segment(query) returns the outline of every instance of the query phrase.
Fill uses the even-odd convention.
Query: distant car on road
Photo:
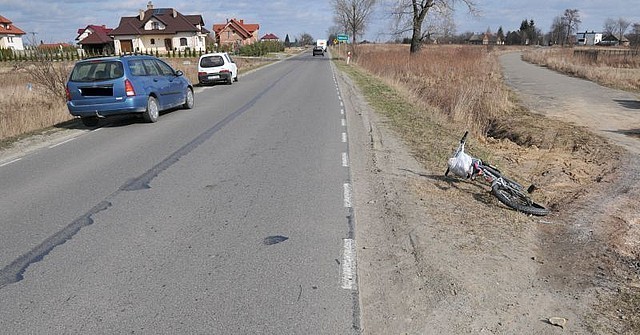
[[[231,85],[233,81],[238,81],[238,70],[237,66],[231,57],[225,52],[223,53],[215,53],[205,54],[200,57],[198,63],[198,80],[200,84],[210,84],[218,82],[224,82]]]
[[[187,109],[194,108],[194,100],[193,87],[182,71],[176,71],[169,65],[156,57],[145,55],[125,55],[110,57],[99,57],[78,61],[71,72],[66,87],[67,106],[71,115],[80,117],[82,122],[87,126],[96,126],[101,118],[121,114],[139,114],[148,122],[157,122],[160,111],[180,106]]]
[[[314,46],[313,51],[313,56],[319,55],[324,56],[324,48],[321,46]]]

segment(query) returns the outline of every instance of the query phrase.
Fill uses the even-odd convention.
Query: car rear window
[[[77,82],[90,82],[110,80],[122,77],[124,73],[122,62],[116,61],[105,61],[98,60],[94,61],[88,61],[77,63],[74,67],[69,80]]]
[[[220,66],[224,65],[224,61],[222,57],[220,56],[209,56],[205,57],[202,57],[200,62],[200,66],[204,68],[209,67],[213,67]]]

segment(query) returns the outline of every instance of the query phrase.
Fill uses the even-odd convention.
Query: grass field
[[[604,86],[640,93],[640,54],[636,51],[625,49],[597,48],[541,48],[537,49],[530,49],[523,54],[523,59],[532,63],[542,65],[559,72],[593,81]]]

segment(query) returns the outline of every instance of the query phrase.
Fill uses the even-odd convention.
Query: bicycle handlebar
[[[466,140],[468,134],[468,130],[467,132],[466,130],[463,136],[460,141],[460,143],[464,143]]]

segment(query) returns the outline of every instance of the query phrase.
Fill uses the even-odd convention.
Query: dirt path
[[[632,121],[636,104],[632,96],[621,92],[606,93],[609,103],[579,95],[599,95],[576,87],[575,79],[561,76],[552,78],[554,89],[548,84],[538,91],[538,97],[528,96],[524,89],[535,85],[538,67],[534,67],[531,73],[520,75],[505,68],[509,82],[524,85],[520,89],[523,103],[541,114],[543,106],[554,106],[547,115],[586,125],[629,148],[629,153],[623,156],[623,165],[617,172],[590,186],[561,211],[544,218],[529,217],[503,208],[479,185],[466,181],[452,182],[443,178],[441,169],[430,171],[415,159],[385,119],[372,112],[353,83],[343,73],[338,76],[347,112],[356,208],[356,230],[358,246],[358,274],[364,334],[599,334],[632,333],[635,329],[629,320],[639,313],[637,304],[620,301],[640,288],[638,240],[640,235],[637,206],[640,162],[634,148],[638,140],[622,134],[637,128]],[[565,328],[550,324],[552,316],[566,320]],[[509,57],[505,57],[515,65],[515,71],[528,67]],[[584,101],[589,107],[587,115],[579,115],[584,109],[575,101]],[[520,149],[500,143],[517,157]],[[561,168],[557,175],[576,170]],[[552,161],[561,166],[563,161]]]

